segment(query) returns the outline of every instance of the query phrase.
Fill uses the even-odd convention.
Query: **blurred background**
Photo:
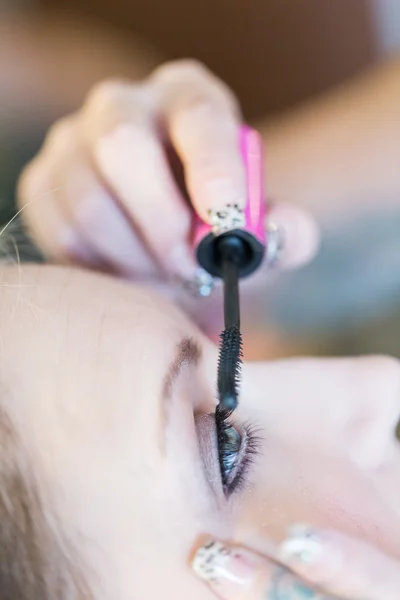
[[[400,2],[394,0],[153,0],[0,0],[0,192],[1,222],[6,223],[15,212],[15,185],[20,170],[39,148],[48,127],[54,120],[78,107],[93,83],[110,76],[142,78],[162,61],[183,57],[194,57],[204,62],[230,85],[239,96],[247,120],[271,119],[341,84],[400,51]],[[303,353],[316,354],[351,354],[383,352],[400,356],[400,212],[394,211],[392,215],[377,216],[350,222],[334,229],[323,223],[323,239],[320,257],[310,266],[297,273],[277,277],[262,301],[268,304],[269,317],[265,327],[254,327],[254,356],[283,356]]]

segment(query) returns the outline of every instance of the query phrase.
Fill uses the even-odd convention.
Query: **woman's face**
[[[214,418],[204,416],[215,408],[217,349],[175,308],[145,290],[91,273],[48,267],[22,267],[22,271],[12,268],[2,271],[1,310],[1,338],[2,408],[10,415],[30,457],[44,501],[61,530],[61,534],[75,549],[76,559],[99,598],[186,598],[206,600],[210,593],[193,577],[187,564],[195,544],[212,535],[256,546],[280,539],[287,527],[296,522],[335,527],[370,540],[400,557],[400,455],[393,432],[400,413],[400,369],[395,361],[378,358],[327,361],[307,360],[244,365],[240,408],[225,433],[233,443],[225,456],[227,486],[222,485]]]

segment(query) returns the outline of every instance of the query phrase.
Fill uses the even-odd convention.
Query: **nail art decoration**
[[[279,264],[284,248],[284,242],[285,242],[283,230],[277,226],[274,222],[270,221],[267,225],[267,234],[266,257],[266,261],[269,267],[274,268]]]
[[[236,204],[228,204],[224,209],[216,210],[208,210],[209,224],[214,235],[219,235],[235,229],[242,229],[246,227],[245,211]]]
[[[282,544],[279,552],[279,556],[283,561],[301,563],[305,565],[312,564],[319,559],[323,551],[323,547],[317,533],[309,527],[304,525],[298,525],[293,527],[289,530],[289,534],[287,538]]]
[[[222,568],[224,568],[229,561],[230,551],[222,543],[215,541],[210,541],[197,551],[192,563],[192,567],[194,571],[201,579],[214,584],[219,580],[218,571]]]
[[[213,541],[198,550],[192,564],[193,569],[197,575],[211,585],[225,589],[232,586],[236,588],[246,587],[254,578],[255,569],[252,560],[241,551],[230,548],[219,542]]]
[[[215,284],[214,278],[202,268],[198,268],[196,271],[195,277],[191,283],[190,288],[191,293],[196,296],[205,297],[210,296],[214,288]]]

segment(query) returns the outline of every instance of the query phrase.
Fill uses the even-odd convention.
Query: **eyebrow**
[[[191,368],[197,366],[201,357],[201,350],[199,344],[192,339],[194,338],[185,337],[178,343],[176,353],[167,371],[163,380],[161,396],[161,446],[163,454],[165,449],[165,432],[168,421],[168,413],[171,408],[171,403],[175,386],[178,380],[187,368]]]

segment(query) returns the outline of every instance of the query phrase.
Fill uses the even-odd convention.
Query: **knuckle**
[[[43,184],[45,178],[45,170],[43,167],[42,161],[36,158],[24,168],[20,176],[17,186],[17,204],[21,208],[31,201],[40,191],[40,187],[44,187]],[[25,211],[23,211],[22,215],[25,216]]]
[[[152,106],[152,99],[147,86],[142,84],[137,84],[121,80],[106,80],[96,85],[89,94],[83,106],[81,113],[82,118],[81,121],[83,132],[90,135],[95,131],[108,131],[114,128],[122,122],[128,121],[133,124],[139,124],[146,120]]]
[[[95,85],[89,93],[85,101],[84,105],[88,110],[98,112],[108,111],[120,103],[125,94],[127,87],[127,83],[118,79],[106,79]]]
[[[211,75],[207,67],[195,59],[183,59],[169,62],[157,67],[153,73],[153,77],[160,81],[168,83],[179,82],[183,79],[192,81],[197,80],[202,80]]]
[[[236,96],[229,86],[222,81],[216,78],[216,98],[219,102],[221,106],[225,110],[227,110],[238,117],[239,117],[241,112],[239,102]]]
[[[240,113],[238,103],[234,94],[229,87],[210,71],[207,67],[197,60],[187,59],[165,64],[158,68],[153,75],[157,83],[167,89],[166,93],[174,107],[182,107],[204,111],[208,111],[212,106],[214,113],[217,108],[236,114]]]
[[[74,115],[70,115],[60,119],[53,125],[51,127],[46,137],[44,146],[44,150],[47,150],[49,148],[53,149],[55,147],[65,147],[69,145],[74,138],[75,134],[75,126],[76,124]]]
[[[227,114],[236,114],[235,102],[230,100],[229,96],[222,94],[217,90],[213,90],[200,85],[193,85],[184,87],[175,97],[174,106],[175,112],[183,111],[193,113],[200,118],[209,118],[219,116],[223,121]]]
[[[201,90],[192,89],[187,91],[180,99],[175,108],[176,116],[190,116],[192,118],[196,118],[204,120],[213,116],[219,108],[216,105],[215,100],[211,99]],[[178,113],[184,113],[181,115]]]
[[[29,194],[30,182],[32,175],[32,171],[36,170],[36,166],[37,158],[26,165],[23,169],[20,175],[17,186],[17,193],[19,201],[25,198]]]

